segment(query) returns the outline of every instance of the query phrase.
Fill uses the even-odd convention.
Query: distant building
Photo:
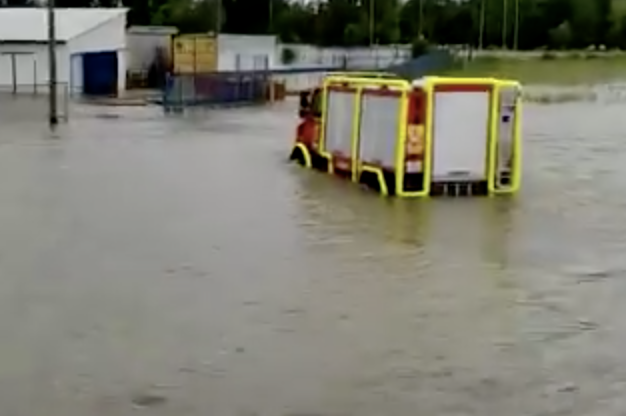
[[[75,8],[71,9],[56,9],[55,21],[56,25],[58,82],[67,85],[72,93],[100,95],[113,95],[125,89],[126,83],[126,21],[127,9],[119,8]],[[48,23],[46,8],[0,8],[0,90],[15,89],[19,91],[26,91],[39,85],[43,86],[49,82],[48,36]]]
[[[243,71],[273,69],[277,64],[277,37],[272,35],[249,35],[227,34],[218,34],[218,54],[217,65],[219,71]]]
[[[173,38],[172,52],[173,70],[179,73],[188,73],[246,71],[261,71],[275,68],[277,64],[277,37],[272,35],[250,35],[228,34],[221,33],[216,36],[212,33],[201,33],[197,34],[184,34]],[[136,56],[131,59],[138,59]]]

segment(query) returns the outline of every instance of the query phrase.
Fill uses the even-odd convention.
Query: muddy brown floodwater
[[[435,199],[428,201],[389,201],[345,183],[286,163],[296,114],[293,102],[266,108],[198,112],[184,116],[163,116],[157,108],[75,108],[70,123],[52,137],[43,124],[6,101],[0,102],[0,413],[4,416],[80,416],[146,414],[161,416],[469,416],[623,415],[626,408],[626,115],[626,103],[619,99],[525,107],[525,174],[522,194],[514,199]]]

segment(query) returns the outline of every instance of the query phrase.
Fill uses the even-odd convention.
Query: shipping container
[[[217,70],[217,58],[218,54],[217,47],[217,40],[214,35],[202,34],[192,34],[188,35],[173,36],[172,49],[174,72],[179,74],[204,73],[213,72]]]

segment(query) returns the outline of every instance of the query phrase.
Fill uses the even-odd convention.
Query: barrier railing
[[[163,95],[163,104],[166,109],[181,109],[188,106],[211,105],[234,105],[239,104],[262,103],[269,100],[268,91],[270,84],[269,72],[254,72],[232,72],[197,74],[173,74],[168,76]]]

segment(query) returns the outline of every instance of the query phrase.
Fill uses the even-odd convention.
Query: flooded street
[[[626,256],[626,116],[626,100],[600,100],[547,105],[527,104],[524,122],[525,173],[522,193],[515,199],[435,199],[428,201],[386,200],[345,182],[287,164],[296,114],[294,102],[266,108],[200,111],[184,116],[164,116],[158,108],[77,108],[55,137],[8,101],[0,101],[0,409],[3,416],[86,416],[144,414],[163,416],[478,416],[623,415],[626,408]]]

